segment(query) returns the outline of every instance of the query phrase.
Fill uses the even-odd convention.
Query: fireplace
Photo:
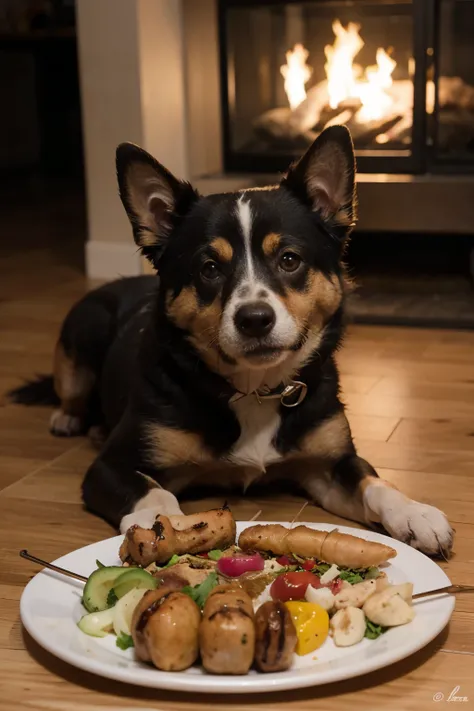
[[[461,173],[474,172],[474,62],[472,44],[474,33],[474,0],[371,0],[313,0],[280,2],[276,0],[219,0],[219,32],[225,169],[229,172],[273,172],[282,170],[303,152],[324,128],[333,124],[346,124],[351,131],[356,149],[359,172],[392,174]]]

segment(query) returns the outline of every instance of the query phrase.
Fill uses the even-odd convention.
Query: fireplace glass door
[[[415,73],[423,68],[423,57],[417,62],[414,1],[317,0],[301,2],[221,0],[221,47],[226,169],[266,171],[283,169],[309,145],[324,128],[334,124],[346,124],[352,133],[360,169],[405,172],[416,170],[417,157],[414,148],[414,120]]]
[[[430,168],[436,171],[443,170],[452,172],[474,169],[474,0],[440,0],[435,25],[435,44],[437,50],[433,64],[433,77],[429,79],[427,101],[429,141],[433,148]]]

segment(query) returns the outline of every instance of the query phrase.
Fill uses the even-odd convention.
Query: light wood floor
[[[86,439],[53,439],[48,433],[49,410],[38,408],[26,409],[3,402],[0,408],[0,701],[0,709],[84,710],[89,709],[206,709],[211,702],[218,707],[240,709],[318,709],[342,711],[359,703],[362,709],[431,709],[435,692],[448,695],[456,685],[469,700],[462,708],[474,707],[474,596],[459,597],[451,624],[428,648],[410,658],[367,677],[325,687],[274,696],[218,699],[157,692],[112,683],[72,669],[40,649],[20,627],[18,603],[23,588],[37,568],[19,559],[18,552],[23,546],[50,560],[74,549],[113,534],[109,526],[82,510],[79,493],[81,478],[94,453]],[[474,334],[360,327],[351,329],[339,359],[349,416],[360,451],[382,474],[410,496],[443,508],[456,529],[455,555],[449,563],[440,563],[454,582],[474,585]],[[0,388],[2,392],[32,374],[50,372],[51,352],[62,316],[85,287],[77,269],[56,263],[54,254],[30,251],[23,260],[10,253],[0,258]],[[232,499],[235,516],[246,520],[262,508],[262,518],[286,520],[293,517],[302,503],[297,497]],[[339,521],[312,505],[305,510],[304,518],[316,521]],[[184,507],[187,512],[201,509],[221,499],[189,502]]]

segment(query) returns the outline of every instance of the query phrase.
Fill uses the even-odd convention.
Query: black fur
[[[215,195],[202,198],[186,183],[179,182],[154,159],[137,147],[125,143],[117,151],[117,167],[121,196],[133,227],[135,240],[157,268],[160,276],[123,280],[94,291],[75,306],[65,320],[60,339],[65,351],[75,362],[92,370],[97,378],[103,420],[110,434],[100,455],[87,472],[82,489],[85,505],[115,525],[150,488],[143,473],[167,487],[173,479],[173,468],[154,464],[144,435],[147,422],[198,435],[214,461],[224,461],[241,433],[239,421],[229,402],[236,390],[227,377],[207,365],[189,332],[170,318],[167,308],[188,288],[190,299],[195,298],[201,310],[220,300],[223,309],[235,293],[246,267],[242,229],[236,212],[239,195]],[[247,193],[252,213],[251,245],[257,279],[282,300],[290,293],[306,294],[312,274],[319,273],[344,287],[344,273],[341,258],[343,243],[351,228],[323,216],[318,204],[321,195],[308,192],[307,175],[320,151],[326,150],[332,135],[340,156],[348,158],[340,179],[347,181],[350,195],[354,178],[352,145],[346,130],[330,130],[287,175],[278,188]],[[295,409],[279,408],[281,423],[273,445],[284,456],[297,451],[304,436],[344,409],[339,400],[339,379],[333,354],[340,344],[344,325],[344,298],[326,318],[321,340],[299,374],[309,389],[305,401]],[[224,237],[232,248],[232,264],[220,263],[217,277],[210,282],[201,271],[206,260],[217,258],[209,244],[215,237]],[[278,266],[279,255],[288,248],[303,259],[296,273],[284,273]],[[261,243],[270,233],[282,235],[276,254],[264,259]],[[349,457],[357,458],[350,437],[338,455],[343,460],[334,471],[342,472]],[[309,328],[302,326],[300,335],[286,349],[296,354],[304,347]],[[141,181],[141,165],[146,167],[142,199],[137,202],[135,181]],[[221,359],[230,364],[236,359],[221,349]],[[337,206],[353,216],[350,202]]]
[[[38,375],[35,380],[28,381],[23,385],[8,392],[7,396],[13,403],[27,405],[55,406],[59,404],[60,400],[55,392],[53,378],[51,375]]]

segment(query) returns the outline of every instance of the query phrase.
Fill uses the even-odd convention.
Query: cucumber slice
[[[122,633],[127,635],[131,635],[131,626],[133,613],[136,607],[146,592],[146,589],[133,588],[118,600],[118,601],[113,609],[113,628],[118,637]]]
[[[118,577],[124,574],[124,568],[117,566],[99,568],[90,575],[84,588],[83,595],[83,604],[88,612],[97,612],[105,610],[111,606],[108,602],[108,596]]]
[[[98,612],[94,612],[83,616],[77,624],[80,630],[88,635],[96,637],[104,637],[113,630],[114,616],[114,612],[112,609],[109,609]]]
[[[157,579],[153,577],[150,573],[141,568],[130,568],[119,577],[115,582],[113,586],[113,590],[117,598],[120,599],[130,591],[137,588],[143,590],[156,588],[158,583]]]

